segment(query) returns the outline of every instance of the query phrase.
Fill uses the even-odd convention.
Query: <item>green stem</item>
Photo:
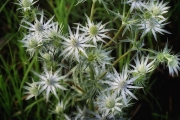
[[[118,31],[112,39],[107,43],[105,43],[107,44],[102,47],[105,48],[111,44],[118,36],[119,36],[120,32],[121,34],[124,27],[122,24]]]
[[[74,86],[75,87],[80,91],[83,93],[85,93],[85,91],[73,82],[71,81],[66,81],[66,83],[67,83]]]
[[[33,64],[37,58],[37,56],[35,55],[32,60],[24,76],[20,86],[20,92],[22,88],[26,79],[29,72]]]
[[[123,58],[131,52],[134,51],[130,49],[130,50],[125,53],[116,60],[112,65],[113,66],[114,66]],[[106,75],[107,72],[111,69],[113,68],[111,66],[109,69],[102,74],[99,78],[100,79],[105,75]]]
[[[92,7],[91,8],[90,19],[92,22],[94,11],[96,1],[93,1]]]
[[[125,14],[126,5],[124,2],[123,9],[123,16],[124,18]],[[125,0],[123,1],[125,2]]]
[[[89,65],[90,73],[91,80],[94,80],[94,72],[91,65]]]
[[[114,41],[115,41],[116,38],[121,34],[124,27],[124,25],[122,24],[118,31],[112,39],[107,43],[105,43],[107,44],[102,47],[104,48],[108,46]],[[130,10],[129,10],[124,20],[125,21],[126,21],[130,14]],[[122,22],[123,22],[123,21],[122,20]]]
[[[156,54],[156,52],[152,50],[143,48],[139,48],[141,49],[139,50],[146,51]]]
[[[112,65],[113,66],[114,66],[123,58],[131,52],[132,50],[131,49],[125,53],[116,60]]]
[[[139,31],[135,31],[135,37],[134,41],[138,40],[138,35]]]

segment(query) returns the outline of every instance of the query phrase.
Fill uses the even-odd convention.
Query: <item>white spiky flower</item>
[[[41,74],[39,74],[35,72],[33,73],[40,78],[40,81],[36,83],[41,86],[40,91],[40,93],[44,91],[45,93],[45,98],[47,102],[49,100],[50,92],[54,94],[57,99],[59,99],[57,93],[57,89],[63,90],[67,90],[63,85],[59,85],[62,84],[59,82],[63,81],[63,79],[67,76],[60,76],[60,73],[59,73],[61,69],[56,70],[58,71],[53,72],[52,69],[48,71],[46,67],[44,67],[44,72]]]
[[[25,11],[30,10],[32,5],[34,5],[38,0],[37,1],[31,0],[18,0],[18,3],[14,3],[20,6],[22,8],[17,8],[19,9],[23,9]],[[33,3],[33,1],[34,1],[34,2]]]
[[[171,54],[171,49],[168,49],[168,44],[167,42],[163,50],[164,51],[158,52],[157,53],[156,58],[158,62],[163,64],[166,63],[167,63],[167,65],[169,69],[169,74],[170,74],[174,77],[175,72],[178,76],[178,71],[180,71],[180,57],[179,59],[180,55],[178,54],[175,55]]]
[[[149,3],[151,4],[148,4],[146,8],[152,13],[153,17],[162,18],[160,19],[165,19],[163,15],[164,14],[168,12],[167,10],[171,7],[166,7],[166,6],[168,3],[169,2],[163,3],[163,1],[159,2],[161,1],[157,0],[157,2],[153,2],[155,1],[153,0]]]
[[[62,34],[62,31],[63,27],[61,23],[59,26],[58,22],[53,22],[51,28],[47,30],[46,34],[47,33],[45,36],[45,39],[51,40],[58,37],[58,36]]]
[[[101,92],[99,96],[98,94],[97,101],[94,103],[97,104],[98,110],[102,112],[100,113],[105,113],[106,115],[109,114],[113,114],[113,115],[117,114],[117,111],[120,112],[122,111],[122,106],[123,104],[121,102],[122,97],[117,96],[117,94],[115,93],[110,93],[110,91],[106,91],[108,92]]]
[[[137,56],[135,60],[134,59],[135,63],[135,66],[131,64],[131,65],[133,68],[134,69],[130,72],[136,73],[142,75],[143,75],[152,71],[153,71],[155,66],[154,67],[154,63],[156,59],[155,59],[149,63],[148,64],[149,56],[146,57],[146,58],[143,56],[141,56],[141,61],[140,58]]]
[[[152,61],[148,63],[149,57],[148,55],[146,58],[143,56],[141,56],[141,59],[137,56],[135,60],[134,59],[135,63],[135,66],[131,64],[129,65],[133,67],[133,70],[128,71],[131,73],[133,73],[131,74],[135,77],[136,76],[140,76],[134,81],[136,85],[141,86],[145,86],[145,83],[144,85],[146,78],[146,74],[154,70],[155,68],[155,64],[154,66],[156,59],[155,59]]]
[[[75,57],[75,58],[79,63],[79,57],[81,52],[84,56],[88,57],[87,56],[87,55],[85,51],[85,48],[88,47],[94,47],[93,45],[87,44],[86,43],[90,40],[87,38],[85,38],[85,36],[81,34],[79,34],[79,24],[76,29],[76,33],[73,34],[70,28],[71,27],[67,27],[69,28],[69,34],[70,34],[68,38],[64,37],[65,36],[60,36],[60,39],[61,37],[64,41],[63,43],[62,41],[63,47],[64,48],[65,48],[60,55],[61,57],[63,54],[64,58],[64,59],[70,56]]]
[[[57,118],[61,119],[59,118],[63,119],[62,118],[65,120],[71,120],[69,116],[65,114],[65,111],[67,107],[68,101],[67,99],[67,101],[61,100],[54,106],[55,105],[51,106],[51,109],[49,110],[51,114],[56,114]]]
[[[51,18],[46,22],[44,20],[44,12],[43,11],[39,14],[41,15],[40,20],[37,19],[37,15],[35,18],[35,20],[34,24],[31,23],[25,20],[23,21],[29,26],[20,25],[23,27],[29,30],[31,32],[29,33],[34,33],[40,35],[42,35],[46,33],[46,30],[51,29],[49,28],[55,24],[53,23],[51,23],[51,22],[54,17],[54,16]]]
[[[163,29],[164,25],[169,24],[167,23],[163,23],[166,19],[161,20],[159,21],[154,18],[152,18],[150,19],[145,20],[140,24],[138,24],[140,30],[143,30],[143,32],[141,36],[142,37],[144,37],[147,33],[151,32],[153,35],[155,39],[156,41],[157,39],[156,32],[157,32],[161,34],[166,33],[170,34],[171,33]]]
[[[20,42],[21,42],[23,43],[23,47],[25,47],[27,52],[30,54],[30,58],[33,56],[36,51],[39,51],[39,48],[43,45],[42,41],[42,37],[37,36],[39,35],[28,34],[30,35],[26,35]]]
[[[82,30],[87,37],[92,40],[93,43],[96,47],[97,45],[97,43],[98,41],[105,42],[103,39],[111,39],[110,37],[106,35],[107,32],[111,30],[112,29],[105,29],[106,24],[102,25],[100,21],[98,24],[94,24],[86,14],[87,22],[85,27],[81,25],[79,26],[83,27],[79,29]]]
[[[135,9],[143,10],[141,9],[145,7],[145,4],[143,0],[127,0],[127,2],[124,2],[130,5],[131,6],[130,10],[131,12]]]
[[[52,108],[54,109],[50,110],[52,114],[56,114],[59,115],[63,113],[65,112],[63,111],[65,111],[67,106],[67,102],[60,101],[55,105],[56,106]]]
[[[129,78],[128,70],[127,68],[127,64],[123,69],[121,74],[120,74],[113,68],[114,73],[110,74],[109,73],[109,78],[112,78],[109,80],[107,80],[103,82],[109,85],[109,88],[105,89],[108,90],[112,90],[119,94],[121,94],[123,98],[123,102],[127,105],[128,101],[127,98],[128,96],[126,95],[129,95],[135,99],[137,100],[136,96],[129,90],[141,88],[143,88],[138,86],[133,86],[133,82],[138,78],[138,76],[131,78]]]
[[[39,94],[39,89],[41,87],[37,85],[34,81],[35,80],[31,80],[34,82],[30,83],[26,82],[26,84],[30,85],[28,86],[24,86],[23,88],[29,91],[24,92],[24,94],[28,94],[28,97],[25,99],[28,100],[33,97],[35,97],[36,98]]]

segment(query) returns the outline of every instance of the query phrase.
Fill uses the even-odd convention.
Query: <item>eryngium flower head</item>
[[[23,9],[25,11],[30,10],[32,5],[34,5],[38,0],[34,2],[32,1],[34,0],[18,0],[18,3],[14,3],[20,6],[22,8],[17,8],[19,9]]]
[[[152,69],[153,71],[155,66],[153,65],[155,61],[155,59],[149,63],[148,64],[149,56],[146,57],[146,58],[143,56],[141,56],[141,61],[140,59],[137,55],[136,60],[134,60],[136,65],[134,66],[135,65],[130,65],[135,69],[130,72],[135,72],[143,75],[152,71]]]
[[[149,3],[151,4],[148,4],[146,8],[148,9],[148,11],[152,13],[153,17],[162,18],[160,19],[165,19],[163,15],[163,14],[169,12],[167,10],[171,7],[167,7],[165,6],[169,3],[167,2],[163,4],[163,1],[159,2],[159,0],[156,1],[158,2],[154,2],[154,0],[153,0]]]
[[[57,118],[60,119],[60,118],[64,120],[71,120],[70,117],[65,114],[65,111],[67,107],[68,101],[69,100],[66,101],[62,100],[60,101],[54,106],[55,105],[51,106],[51,110],[49,110],[51,114],[56,114]]]
[[[127,99],[128,96],[126,95],[129,95],[135,99],[137,100],[136,96],[129,90],[140,88],[141,88],[143,87],[133,86],[134,81],[139,77],[137,76],[130,79],[129,76],[127,68],[127,64],[125,68],[124,67],[121,74],[119,74],[113,67],[114,75],[113,73],[111,74],[110,72],[109,77],[110,78],[112,79],[108,80],[107,80],[103,82],[107,84],[111,87],[107,88],[107,90],[112,90],[119,94],[121,94],[123,98],[123,102],[127,105],[128,102]]]
[[[162,23],[167,19],[165,19],[158,21],[157,19],[153,18],[150,19],[145,20],[140,24],[138,24],[140,30],[143,30],[142,36],[140,37],[144,37],[147,33],[151,32],[153,35],[156,41],[157,39],[156,32],[160,33],[161,34],[166,33],[170,34],[171,33],[161,28],[165,26],[163,25],[169,24],[167,23]]]
[[[37,82],[37,84],[41,86],[40,91],[40,93],[44,91],[45,93],[45,98],[47,102],[49,100],[50,92],[54,94],[57,99],[59,99],[57,93],[57,89],[63,90],[67,90],[64,86],[60,85],[60,82],[67,76],[60,76],[60,69],[58,69],[58,70],[54,72],[51,70],[48,71],[46,67],[44,67],[44,72],[41,74],[39,74],[35,72],[33,73],[40,78],[40,82]]]
[[[124,2],[130,5],[131,6],[130,10],[132,13],[133,9],[136,9],[143,10],[141,9],[145,7],[145,2],[144,4],[143,0],[127,0],[127,2]]]
[[[142,56],[140,61],[140,58],[137,56],[135,60],[134,59],[135,63],[135,66],[131,64],[132,65],[129,65],[133,67],[133,70],[130,70],[130,74],[131,72],[135,78],[135,76],[140,76],[135,80],[135,84],[139,86],[144,86],[144,83],[146,78],[146,74],[154,70],[155,66],[154,64],[156,59],[155,59],[149,63],[148,64],[149,56],[146,57],[146,58],[143,56]]]
[[[93,45],[87,44],[86,43],[90,40],[87,38],[85,38],[85,36],[81,34],[79,34],[79,26],[78,24],[76,31],[76,32],[74,35],[72,32],[70,28],[71,27],[68,27],[69,29],[70,36],[67,38],[63,36],[60,36],[60,38],[61,38],[65,41],[63,42],[62,43],[64,48],[65,48],[60,55],[61,57],[63,54],[64,58],[64,59],[70,56],[72,56],[72,58],[76,57],[75,58],[79,63],[79,56],[81,52],[84,56],[88,57],[87,56],[87,55],[85,51],[85,48],[88,47],[94,47]]]
[[[86,14],[87,22],[86,27],[85,27],[81,25],[82,28],[79,29],[82,30],[86,36],[90,39],[92,39],[93,42],[96,47],[97,45],[97,43],[98,41],[105,42],[103,39],[105,38],[110,39],[110,37],[105,34],[109,31],[111,30],[109,29],[105,29],[106,24],[102,25],[101,22],[97,24],[95,24],[92,22],[91,21],[87,15]]]
[[[52,40],[56,40],[59,36],[60,35],[62,34],[62,29],[63,27],[61,23],[59,26],[58,22],[53,22],[51,28],[47,30],[46,34],[47,33],[45,36],[45,39],[48,39],[51,43]]]
[[[43,45],[42,40],[42,38],[37,35],[30,34],[26,36],[22,39],[21,43],[22,42],[24,44],[23,47],[25,47],[27,52],[30,54],[30,58],[33,56],[36,51],[39,51],[39,48]]]
[[[26,84],[30,85],[28,86],[24,86],[23,88],[29,91],[25,92],[24,93],[24,94],[28,94],[28,97],[25,99],[28,100],[33,97],[35,97],[36,98],[39,94],[39,90],[40,86],[38,86],[33,80],[33,83],[30,83],[26,82]]]
[[[178,54],[175,55],[171,54],[171,49],[168,49],[168,43],[164,46],[166,47],[162,50],[164,51],[158,52],[157,53],[156,58],[158,62],[159,63],[163,63],[161,64],[167,63],[167,65],[169,69],[169,75],[170,73],[173,77],[175,72],[178,76],[178,70],[180,70],[180,61],[179,63],[180,59],[179,57],[180,55]]]
[[[110,93],[110,91],[106,91],[108,92],[101,92],[99,96],[97,98],[97,102],[96,100],[95,105],[96,103],[99,110],[99,111],[103,111],[100,113],[104,113],[103,112],[107,115],[107,114],[111,114],[116,115],[114,114],[118,112],[116,111],[121,112],[122,110],[121,106],[123,105],[121,102],[122,97],[117,96],[117,94],[115,93]]]
[[[41,15],[40,20],[37,19],[37,15],[35,18],[35,23],[33,24],[25,20],[23,21],[29,26],[20,25],[23,27],[29,30],[31,32],[29,33],[34,33],[40,35],[41,37],[44,33],[45,35],[46,30],[50,29],[50,27],[54,25],[54,23],[50,23],[54,17],[50,18],[47,22],[44,22],[44,12],[42,11],[40,15]]]
[[[55,114],[60,115],[63,113],[64,113],[65,110],[67,105],[67,102],[60,101],[52,108],[55,108],[51,110],[50,109],[51,113]]]

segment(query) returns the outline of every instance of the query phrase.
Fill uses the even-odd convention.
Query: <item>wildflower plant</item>
[[[40,73],[33,71],[36,79],[35,80],[32,76],[33,82],[27,81],[28,86],[24,86],[25,91],[24,93],[28,95],[26,99],[28,99],[44,97],[47,104],[52,102],[54,106],[50,111],[62,120],[67,119],[69,120],[74,119],[92,119],[107,120],[120,118],[124,119],[124,109],[128,107],[132,104],[132,99],[138,100],[138,98],[135,94],[136,89],[142,89],[148,85],[147,78],[148,80],[147,74],[155,70],[159,64],[165,64],[169,69],[169,74],[173,76],[178,75],[179,68],[179,54],[172,54],[170,49],[168,49],[168,42],[164,49],[160,51],[144,46],[147,34],[152,34],[157,42],[158,40],[158,33],[163,34],[170,34],[164,27],[167,23],[167,19],[164,15],[168,12],[169,6],[162,1],[156,0],[120,0],[124,8],[122,12],[110,10],[113,8],[113,1],[105,0],[91,0],[92,4],[91,13],[89,17],[86,12],[84,15],[85,21],[73,24],[76,26],[68,26],[68,32],[63,34],[64,25],[54,20],[54,16],[47,19],[43,10],[35,14],[33,21],[27,21],[30,19],[22,19],[20,27],[28,32],[24,33],[24,38],[20,41],[27,52],[29,54],[30,60],[35,58],[42,66],[42,72]],[[107,21],[105,24],[102,20],[96,21],[94,20],[95,6],[98,3],[102,4],[108,14],[112,15],[121,25],[117,31],[113,28],[107,28],[108,24],[115,21]],[[118,58],[110,55],[114,49],[112,44],[121,44],[124,42],[129,42],[131,46],[123,55]],[[39,1],[27,0],[18,0],[16,4],[19,6],[19,10],[32,12],[33,6]],[[119,71],[115,67],[123,58],[133,52],[136,54],[131,54],[131,64],[127,61]],[[85,4],[87,0],[78,0],[76,5]],[[123,36],[127,40],[118,39]],[[126,6],[130,10],[126,11]],[[64,99],[68,97],[68,102]],[[73,107],[73,112],[69,110]],[[111,34],[116,31],[115,35]],[[53,101],[57,101],[54,104]]]

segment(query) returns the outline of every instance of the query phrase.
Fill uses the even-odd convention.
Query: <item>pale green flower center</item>
[[[115,100],[111,98],[108,98],[105,102],[106,107],[110,108],[114,108],[115,106]]]
[[[161,62],[165,61],[164,54],[163,53],[159,53],[157,56],[157,60],[160,62]]]
[[[63,108],[58,104],[59,105],[56,105],[55,109],[55,113],[58,114],[62,112],[63,112]]]
[[[71,45],[74,47],[78,47],[80,44],[78,40],[74,39],[71,40]]]
[[[121,88],[121,89],[125,87],[125,82],[123,81],[119,81],[118,83],[118,87]]]
[[[161,11],[159,7],[158,6],[154,6],[152,9],[152,13],[155,15],[159,15]]]
[[[38,22],[36,22],[35,26],[35,30],[39,32],[40,32],[44,31],[44,27],[42,23]]]
[[[48,84],[46,85],[53,86],[55,82],[51,77],[50,79],[47,79],[46,83]]]
[[[146,73],[146,69],[145,65],[140,64],[142,65],[138,66],[138,68],[137,68],[140,73]]]
[[[89,29],[90,35],[94,36],[98,34],[98,30],[97,26],[93,25],[92,26],[91,25]]]
[[[88,61],[93,61],[95,58],[95,56],[91,54],[91,55],[88,56]]]
[[[38,46],[38,41],[34,39],[33,39],[29,41],[28,44],[31,48],[34,48]]]
[[[35,86],[34,86],[30,88],[29,92],[33,95],[35,96],[38,95],[38,88]]]
[[[22,3],[23,7],[30,7],[32,3],[32,0],[22,0]]]
[[[45,53],[41,56],[46,60],[51,60],[51,58],[50,54],[46,53]]]

